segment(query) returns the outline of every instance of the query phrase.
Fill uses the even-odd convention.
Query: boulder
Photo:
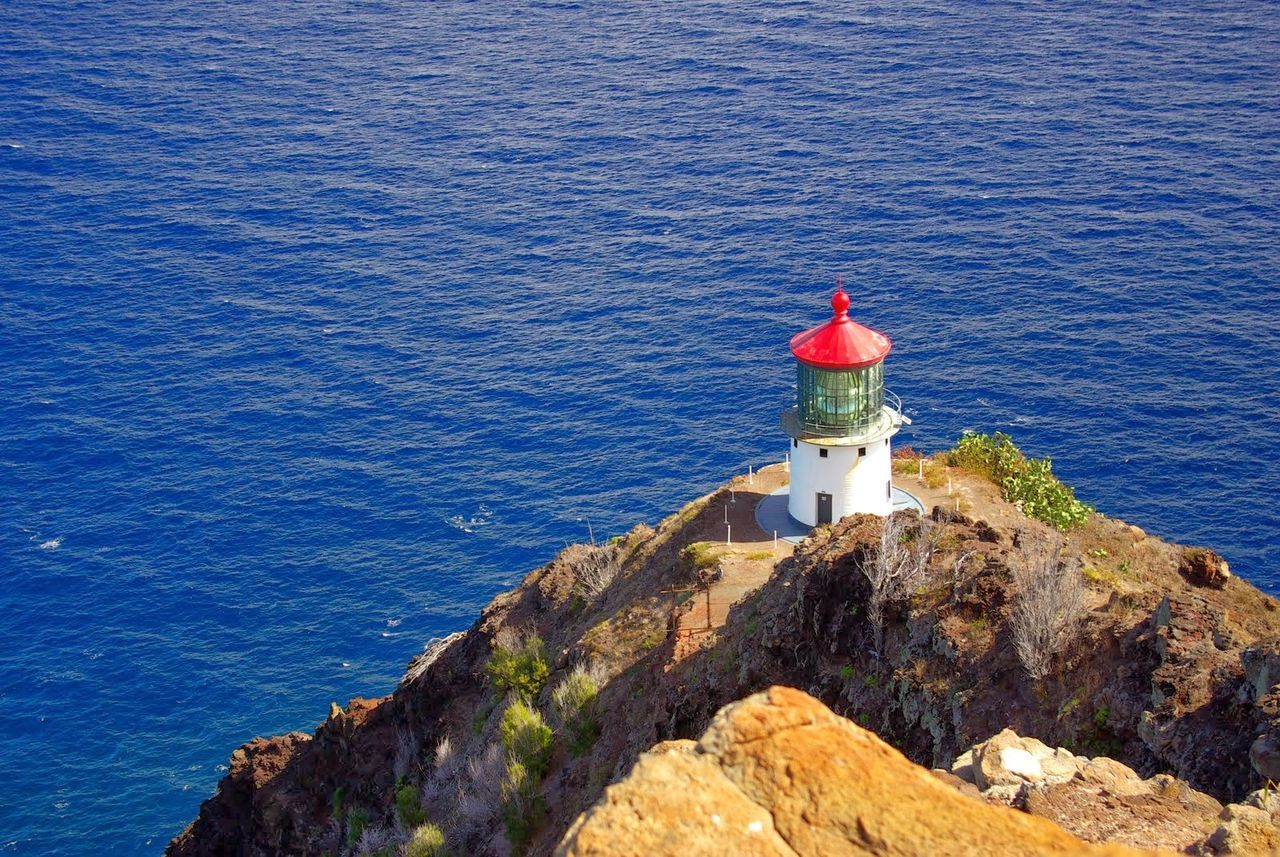
[[[1192,547],[1183,549],[1178,570],[1186,580],[1194,585],[1221,589],[1231,576],[1228,563],[1220,556],[1208,548]]]
[[[1080,768],[1080,763],[1068,750],[1050,748],[1038,739],[1021,737],[1011,729],[1005,729],[987,741],[975,746],[969,754],[973,780],[980,790],[985,792],[995,787],[1017,787],[1025,783],[1061,782],[1072,778]]]
[[[721,709],[694,748],[668,747],[662,754],[644,753],[626,779],[608,788],[596,806],[576,818],[555,852],[562,857],[625,855],[832,855],[895,855],[899,857],[994,854],[1059,855],[1071,854],[1126,855],[1151,853],[1114,845],[1092,845],[1075,838],[1048,821],[1006,808],[975,802],[913,763],[868,731],[836,715],[801,691],[775,686]]]

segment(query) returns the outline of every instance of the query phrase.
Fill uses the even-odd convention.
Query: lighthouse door
[[[817,492],[817,524],[820,525],[832,523],[832,495],[828,493]]]

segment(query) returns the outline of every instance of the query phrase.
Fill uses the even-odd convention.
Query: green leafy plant
[[[517,698],[507,708],[503,715],[500,727],[501,740],[508,759],[522,765],[534,780],[540,780],[548,766],[553,744],[553,731],[545,723],[540,712],[529,705],[522,699]]]
[[[426,814],[420,803],[418,789],[411,784],[405,783],[396,789],[395,798],[397,816],[402,826],[411,829],[418,827],[426,822]]]
[[[501,791],[500,815],[508,839],[517,851],[523,851],[545,818],[545,807],[538,789],[538,778],[534,777],[525,766],[517,761],[509,761]]]
[[[531,636],[520,643],[512,645],[497,644],[485,667],[485,672],[494,688],[502,694],[514,692],[528,699],[535,699],[546,683],[550,672],[543,640],[536,636]]]
[[[850,664],[845,664],[840,669],[840,676],[843,681],[848,682],[854,678],[856,674],[854,667]]]
[[[1061,482],[1052,472],[1052,459],[1027,459],[1008,435],[998,432],[992,435],[966,432],[948,454],[948,463],[985,477],[997,484],[1005,501],[1019,504],[1026,514],[1062,530],[1067,530],[1085,523],[1093,509],[1075,498],[1073,490]]]
[[[446,845],[444,833],[440,827],[431,823],[423,823],[416,827],[405,847],[405,857],[444,857]]]

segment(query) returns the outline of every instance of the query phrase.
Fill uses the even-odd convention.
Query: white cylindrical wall
[[[886,516],[892,512],[891,483],[891,452],[888,438],[883,437],[864,445],[854,446],[822,445],[801,440],[792,444],[788,511],[793,518],[809,526],[816,526],[818,518],[818,493],[831,494],[833,521],[854,513],[868,513]]]

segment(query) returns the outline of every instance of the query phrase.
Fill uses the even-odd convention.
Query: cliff
[[[336,707],[314,734],[253,741],[233,754],[230,770],[195,821],[168,846],[170,855],[396,853],[396,842],[425,819],[439,825],[457,852],[550,854],[574,822],[654,744],[703,735],[719,708],[775,684],[803,688],[837,714],[850,718],[923,767],[947,769],[971,746],[1008,728],[1071,752],[1113,758],[1144,777],[1167,773],[1218,802],[1241,801],[1263,785],[1280,731],[1280,605],[1244,582],[1227,576],[1213,553],[1164,543],[1118,521],[1095,515],[1064,539],[1064,560],[1084,568],[1087,586],[1082,617],[1042,678],[1032,681],[1014,649],[1010,627],[1017,569],[1029,538],[1043,530],[972,475],[932,462],[929,483],[910,488],[936,504],[929,529],[937,540],[925,583],[885,605],[882,634],[868,618],[868,580],[861,570],[880,550],[881,520],[858,516],[817,532],[792,552],[752,531],[750,508],[783,476],[779,470],[736,480],[651,528],[640,526],[608,547],[572,546],[487,606],[472,629],[439,642],[413,662],[393,695]],[[1230,850],[1231,842],[1210,843],[1206,834],[1177,847]],[[568,685],[589,688],[576,707],[564,704]],[[509,690],[521,690],[530,700],[525,710],[511,704]],[[723,546],[724,517],[732,519],[735,545]],[[1106,832],[1082,830],[1084,838],[1117,839]]]

